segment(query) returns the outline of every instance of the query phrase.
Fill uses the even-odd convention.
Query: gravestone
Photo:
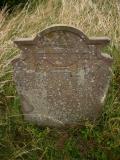
[[[108,88],[111,75],[111,71],[112,59],[109,55],[101,53],[101,49],[107,45],[110,41],[107,37],[97,38],[88,38],[84,33],[77,29],[73,27],[61,25],[52,26],[40,32],[35,38],[31,39],[28,38],[15,40],[15,44],[22,50],[20,56],[12,61],[14,70],[14,79],[16,83],[18,93],[21,99],[22,109],[24,116],[26,120],[34,122],[41,126],[55,126],[59,127],[62,126],[79,124],[82,120],[86,120],[86,119],[94,121],[100,116],[104,103]]]

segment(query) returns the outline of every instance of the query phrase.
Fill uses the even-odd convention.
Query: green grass
[[[36,6],[35,5],[31,11],[31,4],[27,5],[20,12],[18,8],[12,15],[7,15],[3,10],[0,14],[0,160],[119,160],[120,158],[120,44],[120,3],[116,0],[68,0],[49,0],[48,3],[42,3]],[[56,24],[59,23],[72,25],[82,30],[89,36],[109,36],[111,39],[111,44],[104,50],[112,56],[114,61],[112,70],[113,74],[109,90],[104,108],[100,119],[94,125],[88,122],[81,126],[64,130],[57,129],[43,128],[34,125],[24,121],[21,110],[20,101],[16,91],[15,85],[13,81],[13,72],[11,64],[11,61],[20,51],[14,46],[12,41],[17,37],[29,37],[33,36],[42,29],[52,24]]]

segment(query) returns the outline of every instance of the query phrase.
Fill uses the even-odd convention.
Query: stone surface
[[[60,25],[58,26],[52,26],[42,31],[33,39],[19,39],[15,41],[18,47],[22,50],[21,55],[17,58],[13,60],[14,74],[14,79],[16,83],[18,92],[20,96],[22,105],[22,109],[25,119],[36,123],[41,126],[61,126],[79,124],[82,120],[87,119],[95,121],[99,116],[101,112],[104,103],[108,88],[111,75],[111,71],[112,59],[109,55],[101,53],[101,49],[107,45],[110,41],[107,37],[97,38],[89,38],[83,33],[79,30],[75,28],[68,26]]]

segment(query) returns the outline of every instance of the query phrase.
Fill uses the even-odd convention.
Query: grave
[[[22,51],[18,58],[15,58],[12,62],[14,70],[14,79],[16,83],[16,87],[21,100],[22,111],[26,120],[33,122],[41,126],[51,126],[60,127],[69,125],[70,126],[80,124],[84,120],[88,119],[94,122],[101,115],[102,109],[104,105],[105,100],[108,89],[111,76],[111,72],[112,58],[107,54],[101,53],[101,49],[107,45],[110,41],[108,37],[89,38],[82,32],[78,29],[70,26],[60,25],[55,25],[57,26],[52,26],[44,30],[37,34],[35,38],[24,38],[15,40],[14,42],[19,48]]]

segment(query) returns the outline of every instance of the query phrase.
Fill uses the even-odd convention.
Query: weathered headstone
[[[18,92],[21,98],[22,108],[24,115],[25,119],[36,123],[42,126],[58,126],[72,125],[80,123],[80,121],[85,119],[96,120],[99,116],[102,110],[104,102],[108,88],[111,74],[111,69],[112,59],[110,56],[101,53],[101,49],[109,43],[109,38],[93,38],[89,39],[86,35],[79,30],[75,28],[68,26],[61,25],[59,26],[53,26],[46,29],[42,31],[33,39],[19,39],[14,42],[22,51],[21,55],[17,59],[13,60],[14,72],[14,79],[16,83]]]

